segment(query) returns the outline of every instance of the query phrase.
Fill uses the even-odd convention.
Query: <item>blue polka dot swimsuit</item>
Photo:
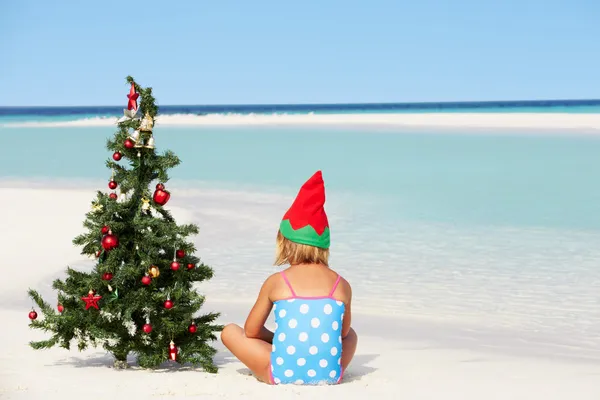
[[[336,384],[340,382],[343,374],[341,366],[342,344],[342,324],[346,305],[332,297],[340,280],[339,275],[329,295],[321,297],[301,297],[296,295],[285,274],[281,272],[283,278],[292,293],[292,298],[274,301],[274,310],[276,326],[274,334],[271,356],[271,384],[306,384],[310,385],[325,384]]]

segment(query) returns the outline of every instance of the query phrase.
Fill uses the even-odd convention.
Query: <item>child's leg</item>
[[[341,363],[342,367],[342,371],[346,371],[346,370],[352,359],[355,353],[357,346],[358,338],[356,333],[353,328],[350,328],[348,335],[343,339],[342,344],[342,358]]]
[[[223,343],[230,351],[237,358],[251,370],[257,378],[266,383],[270,383],[270,357],[272,345],[262,340],[246,337],[242,328],[235,324],[226,325],[221,333],[221,339]]]

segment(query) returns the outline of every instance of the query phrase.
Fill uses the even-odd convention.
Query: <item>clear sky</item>
[[[125,76],[132,75],[144,86],[153,86],[159,104],[238,104],[445,101],[600,98],[600,0],[305,0],[180,0],[166,1],[0,0],[0,105],[122,105],[126,99]]]

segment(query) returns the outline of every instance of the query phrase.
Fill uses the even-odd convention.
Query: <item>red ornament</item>
[[[63,305],[59,303],[57,306],[57,309],[59,313],[62,313],[64,311],[64,307]]]
[[[119,242],[118,238],[109,231],[109,233],[102,238],[102,245],[104,249],[108,251],[113,249],[119,246]]]
[[[127,149],[131,149],[134,148],[135,144],[132,140],[128,138],[128,139],[125,140],[124,145]]]
[[[195,268],[195,264],[191,263],[188,263],[187,265],[187,269],[190,270]]]
[[[136,110],[138,109],[137,100],[139,96],[139,95],[135,90],[135,86],[133,82],[131,85],[130,92],[127,96],[129,100],[128,101],[127,109],[130,110]]]
[[[165,188],[163,184],[162,183],[158,183],[156,186],[156,189],[159,190],[164,190]]]
[[[158,184],[162,186],[161,187],[156,189],[153,196],[153,199],[155,203],[160,205],[163,206],[167,203],[170,198],[170,192],[164,190],[164,186],[162,184]]]
[[[113,200],[116,200],[118,198],[117,194],[113,192],[114,193],[110,193],[109,197]]]
[[[149,285],[150,284],[152,280],[151,279],[148,275],[145,275],[141,280],[142,284],[147,285]]]
[[[113,153],[113,156],[112,156],[115,161],[120,161],[122,158],[122,154],[118,151],[117,151]]]
[[[85,308],[86,310],[92,307],[99,309],[98,302],[98,301],[103,297],[99,295],[95,295],[94,291],[90,290],[88,294],[88,296],[81,297],[82,300],[86,303]]]
[[[152,329],[153,329],[151,325],[147,323],[143,325],[143,331],[147,334],[151,333]]]
[[[102,276],[102,279],[106,281],[110,281],[113,277],[113,274],[109,272],[105,272]]]
[[[96,258],[99,258],[102,252],[100,251],[102,250],[98,250],[95,254]]]
[[[188,327],[188,331],[191,333],[196,333],[197,329],[197,328],[194,322],[192,322],[192,324]]]
[[[173,361],[177,361],[178,350],[173,341],[171,341],[169,347],[169,359]]]
[[[173,261],[171,264],[171,268],[173,271],[177,271],[180,267],[180,265],[177,261]]]
[[[109,232],[110,228],[107,226],[103,226],[101,230],[101,232],[104,236],[105,235]]]
[[[174,305],[174,303],[169,299],[167,299],[164,303],[164,307],[167,309],[171,309]]]
[[[37,313],[33,308],[31,312],[30,310],[29,317],[31,320],[35,320],[37,317]]]
[[[112,190],[116,189],[118,185],[116,181],[112,180],[110,181],[109,182],[108,187]]]
[[[181,258],[185,257],[185,251],[180,249],[176,251],[176,256],[177,258]]]

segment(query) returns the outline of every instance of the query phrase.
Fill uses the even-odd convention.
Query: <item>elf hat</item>
[[[330,247],[330,230],[327,216],[324,209],[325,195],[324,184],[321,171],[317,171],[313,176],[304,183],[292,205],[285,214],[280,224],[280,230],[282,235],[289,240],[296,243],[308,245],[326,249]]]

